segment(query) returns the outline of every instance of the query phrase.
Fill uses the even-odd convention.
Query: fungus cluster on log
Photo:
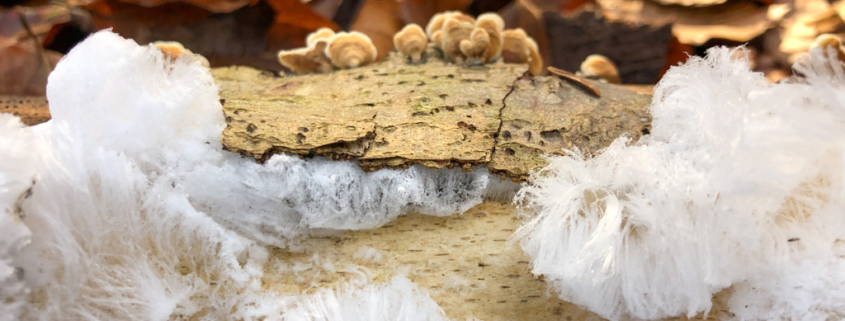
[[[458,64],[473,65],[492,63],[501,59],[505,63],[529,64],[529,74],[536,75],[542,74],[543,62],[536,42],[520,28],[504,30],[504,20],[496,13],[485,13],[476,18],[457,11],[449,11],[436,14],[431,18],[425,29],[416,24],[409,24],[394,35],[393,42],[397,51],[409,57],[412,63],[421,63],[427,48],[431,46],[441,51],[445,61]],[[354,68],[373,63],[377,56],[377,49],[368,36],[359,32],[336,32],[327,28],[322,28],[308,35],[306,41],[307,47],[280,51],[278,55],[279,62],[296,74],[325,73],[337,69]]]
[[[542,72],[543,62],[538,50],[536,42],[521,29],[505,30],[503,19],[496,13],[485,13],[476,18],[457,11],[447,11],[436,14],[432,17],[424,30],[416,24],[409,24],[394,36],[394,45],[399,52],[408,56],[413,63],[418,63],[428,44],[442,52],[444,60],[457,64],[476,65],[497,62],[500,58],[506,63],[528,64],[531,75],[538,75]]]
[[[369,37],[361,32],[342,32],[336,33],[328,28],[321,28],[308,35],[306,39],[307,47],[290,50],[283,50],[278,53],[279,62],[296,74],[319,73],[324,73],[339,69],[354,68],[366,65],[374,62],[377,56],[377,49]]]

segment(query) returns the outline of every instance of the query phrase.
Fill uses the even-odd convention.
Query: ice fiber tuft
[[[671,69],[656,87],[650,111],[653,117],[652,133],[632,146],[627,138],[620,138],[593,159],[586,159],[576,150],[570,156],[549,158],[549,166],[532,176],[532,183],[521,190],[517,197],[527,218],[514,238],[531,258],[533,273],[543,276],[562,299],[576,303],[612,320],[628,317],[654,319],[683,314],[690,316],[711,310],[711,295],[723,288],[748,279],[764,268],[780,271],[780,265],[796,256],[830,258],[832,243],[843,236],[843,156],[845,152],[845,85],[840,65],[814,52],[812,60],[795,66],[806,75],[806,82],[768,84],[762,74],[749,71],[748,61],[721,47],[709,50],[706,58],[691,57],[686,64]],[[789,315],[790,306],[777,311]],[[842,307],[826,306],[843,312]]]

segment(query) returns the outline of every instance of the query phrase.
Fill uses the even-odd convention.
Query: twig
[[[546,69],[551,73],[561,77],[573,82],[577,84],[591,93],[597,97],[601,97],[601,93],[599,89],[589,80],[580,76],[574,74],[551,66]]]

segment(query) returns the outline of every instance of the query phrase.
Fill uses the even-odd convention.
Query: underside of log
[[[617,86],[597,83],[603,97],[596,97],[577,86],[556,77],[531,77],[526,75],[527,65],[502,63],[468,66],[445,63],[430,49],[427,61],[414,65],[401,55],[391,54],[381,62],[363,67],[320,74],[281,77],[246,67],[230,67],[211,70],[220,88],[227,125],[221,139],[225,149],[263,161],[278,153],[287,153],[305,156],[323,156],[337,160],[356,160],[365,171],[387,168],[405,168],[414,164],[421,164],[430,168],[459,167],[470,171],[473,166],[486,165],[490,171],[520,181],[527,179],[529,173],[546,165],[543,154],[563,154],[565,149],[579,148],[587,154],[595,153],[623,133],[635,139],[648,132],[650,118],[646,112],[651,98]]]

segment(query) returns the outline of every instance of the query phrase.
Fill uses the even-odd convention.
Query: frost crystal
[[[53,120],[25,129],[16,119],[0,114],[0,207],[0,318],[35,320],[146,320],[197,319],[204,320],[274,318],[280,317],[279,294],[265,292],[260,283],[269,254],[263,244],[282,246],[314,229],[355,229],[375,227],[411,210],[441,216],[463,211],[480,202],[487,182],[487,174],[431,170],[417,167],[407,171],[384,171],[365,173],[352,163],[333,163],[320,159],[309,161],[279,155],[263,166],[222,150],[219,140],[224,123],[216,87],[207,69],[186,57],[172,62],[157,49],[138,45],[108,31],[98,32],[74,48],[51,73],[47,90]],[[400,280],[395,291],[374,298],[398,306],[433,310],[431,301],[416,302],[421,296],[401,294],[413,286]],[[24,224],[15,220],[19,196],[28,195],[20,204]],[[27,288],[38,295],[26,296]]]
[[[532,176],[533,183],[520,191],[517,197],[528,217],[514,238],[532,259],[533,273],[543,276],[562,299],[574,302],[610,319],[629,317],[653,319],[684,314],[691,316],[711,308],[711,295],[721,289],[754,276],[761,269],[775,269],[773,275],[783,275],[779,264],[800,252],[804,256],[834,259],[830,253],[833,242],[843,236],[843,154],[845,150],[845,82],[839,62],[825,60],[818,52],[795,68],[807,76],[807,82],[770,85],[761,74],[748,71],[748,61],[731,58],[733,53],[725,48],[709,49],[707,58],[692,57],[685,65],[672,68],[657,85],[650,111],[653,116],[653,133],[632,146],[622,137],[596,157],[585,161],[577,151],[566,157],[551,157],[549,167]],[[789,315],[796,306],[780,306],[777,314]],[[820,305],[829,302],[822,291],[813,294]],[[842,306],[827,305],[817,311],[845,310]],[[841,283],[834,291],[845,291]],[[776,277],[765,282],[779,283]]]
[[[322,290],[315,294],[299,297],[288,305],[292,307],[287,308],[282,320],[289,321],[323,321],[340,320],[353,321],[357,320],[376,321],[412,320],[427,321],[444,321],[448,320],[440,307],[423,291],[417,288],[413,283],[403,276],[398,276],[393,278],[388,285],[371,285],[361,289],[349,289],[336,291]]]

